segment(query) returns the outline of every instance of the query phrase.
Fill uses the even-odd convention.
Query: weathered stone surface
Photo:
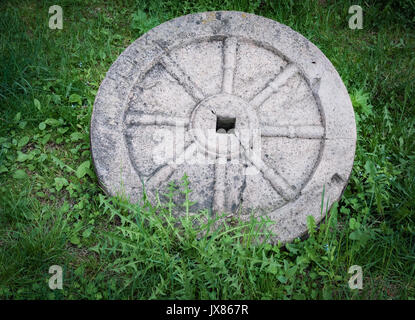
[[[107,192],[113,195],[123,193],[135,202],[141,198],[143,183],[151,199],[158,189],[162,198],[169,180],[179,180],[185,172],[189,177],[193,200],[197,201],[192,210],[211,208],[213,214],[224,211],[246,218],[254,210],[257,215],[268,215],[277,222],[274,226],[275,240],[290,241],[306,232],[306,217],[311,214],[318,223],[324,216],[327,207],[321,208],[323,187],[325,191],[325,205],[331,206],[340,196],[347,183],[353,164],[356,139],[354,112],[346,89],[334,67],[318,48],[302,36],[288,27],[266,18],[239,12],[207,12],[180,17],[156,27],[138,39],[123,52],[108,72],[97,94],[91,122],[91,143],[93,159],[98,177]]]

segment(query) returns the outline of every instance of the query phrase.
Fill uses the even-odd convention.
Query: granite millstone
[[[140,37],[123,52],[110,68],[97,93],[91,121],[91,149],[96,172],[102,187],[111,195],[126,195],[133,203],[141,199],[144,185],[149,199],[154,199],[157,192],[162,199],[170,181],[179,182],[185,173],[190,181],[191,199],[197,203],[191,207],[193,212],[203,209],[210,209],[213,215],[224,212],[246,219],[253,212],[257,215],[266,215],[276,222],[272,227],[276,236],[272,241],[288,242],[306,233],[307,216],[312,215],[317,222],[323,219],[328,208],[341,197],[353,166],[356,138],[354,111],[346,88],[332,64],[318,48],[305,38],[288,27],[272,20],[246,13],[221,11],[186,15],[161,24]]]

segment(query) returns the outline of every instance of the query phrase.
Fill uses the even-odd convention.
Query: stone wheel
[[[186,173],[189,177],[193,199],[198,202],[192,209],[210,208],[213,214],[227,212],[247,217],[253,210],[258,214],[266,214],[276,221],[276,240],[288,241],[306,232],[306,216],[313,215],[318,222],[324,216],[325,208],[321,208],[323,189],[328,207],[339,198],[347,182],[353,162],[356,136],[353,110],[347,92],[336,71],[324,55],[307,40],[287,27],[265,18],[238,12],[211,12],[180,17],[156,27],[132,44],[112,66],[100,88],[95,102],[91,126],[91,141],[93,158],[98,177],[106,190],[111,194],[124,193],[134,201],[140,199],[143,184],[152,199],[158,190],[161,196],[166,192],[169,181],[178,180]]]

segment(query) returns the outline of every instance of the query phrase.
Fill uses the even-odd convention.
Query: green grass
[[[178,1],[95,1],[1,1],[0,9],[0,298],[11,299],[176,299],[415,299],[415,3],[411,0],[378,4],[371,1]],[[92,167],[89,138],[89,122],[96,92],[108,69],[122,51],[144,32],[165,21],[185,14],[210,10],[240,10],[268,17],[290,26],[316,44],[334,64],[350,93],[357,119],[358,139],[354,168],[347,188],[340,202],[332,208],[330,216],[318,228],[309,220],[310,238],[298,239],[284,248],[262,244],[255,245],[251,242],[270,221],[253,220],[246,224],[230,223],[215,231],[206,232],[213,222],[205,219],[206,212],[202,211],[198,217],[184,218],[180,227],[170,215],[172,202],[151,204],[144,200],[141,206],[135,206],[122,199],[107,197],[99,187]],[[364,30],[349,30],[348,25],[348,6],[360,3],[364,12]],[[48,269],[53,263],[64,267],[64,289],[52,291],[48,286]],[[48,25],[48,7],[55,4],[62,5],[64,13],[63,30],[49,30]],[[363,268],[363,290],[353,291],[348,288],[348,268],[355,263]],[[172,188],[171,192],[183,192],[192,200],[184,179],[180,189]],[[190,204],[184,202],[184,212]]]

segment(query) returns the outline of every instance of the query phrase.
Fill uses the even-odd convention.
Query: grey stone
[[[345,86],[332,64],[316,46],[292,29],[275,21],[247,13],[222,11],[193,14],[171,20],[149,31],[128,47],[112,65],[98,91],[91,120],[91,144],[93,160],[99,181],[109,195],[125,194],[133,203],[141,199],[144,185],[150,198],[154,200],[157,190],[162,198],[169,181],[179,181],[185,172],[189,177],[192,200],[197,201],[192,207],[193,212],[206,208],[211,209],[213,214],[224,212],[246,219],[252,213],[269,216],[277,223],[272,227],[276,235],[272,241],[287,242],[306,233],[306,218],[311,214],[318,223],[323,219],[327,208],[340,198],[349,178],[355,154],[356,132],[353,108]],[[324,189],[324,208],[320,208]]]

